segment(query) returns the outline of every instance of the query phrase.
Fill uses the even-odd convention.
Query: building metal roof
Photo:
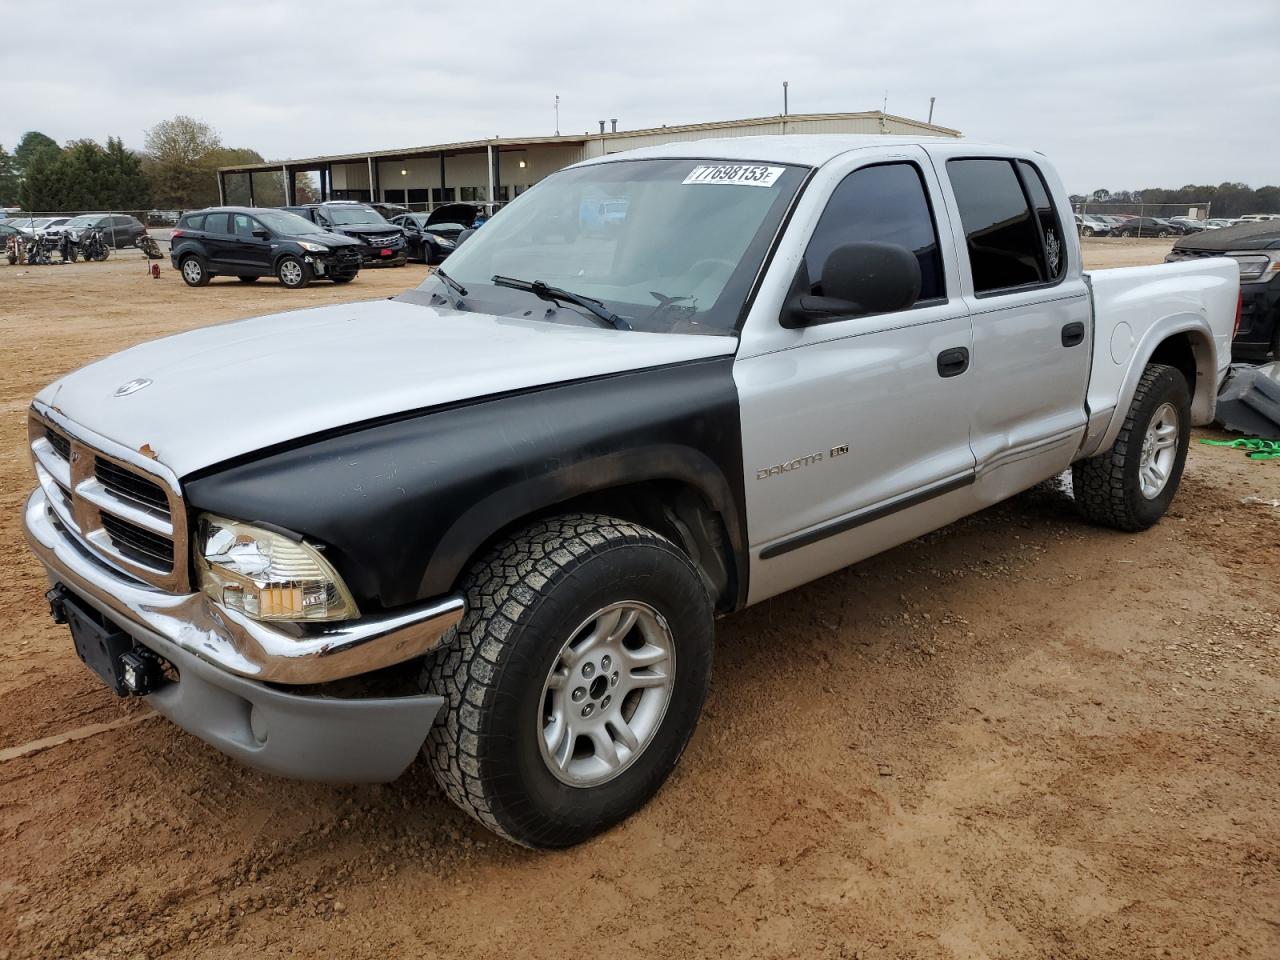
[[[497,149],[543,145],[578,145],[591,141],[607,141],[657,135],[697,133],[759,125],[774,126],[785,120],[789,122],[839,121],[867,119],[908,124],[920,129],[922,135],[957,137],[961,134],[954,129],[877,111],[852,113],[793,114],[743,119],[575,135],[511,138],[500,137],[423,146],[322,156],[307,158],[234,165],[219,168],[219,173],[275,172],[286,166],[298,169],[322,167],[331,164],[386,159],[406,159],[415,156],[479,152],[491,147]],[[802,134],[806,137],[821,136],[817,134]]]

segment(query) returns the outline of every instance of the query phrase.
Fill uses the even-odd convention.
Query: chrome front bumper
[[[154,635],[211,665],[241,678],[283,684],[314,684],[355,676],[422,656],[437,647],[463,616],[464,602],[460,597],[451,597],[394,612],[342,622],[308,625],[261,623],[215,605],[204,593],[174,594],[163,592],[120,574],[90,552],[76,537],[56,522],[43,490],[36,490],[29,499],[25,511],[25,530],[31,549],[49,571],[50,579],[63,584],[127,631]]]

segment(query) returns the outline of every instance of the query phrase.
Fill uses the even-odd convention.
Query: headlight
[[[1230,254],[1238,262],[1240,271],[1240,278],[1242,282],[1257,281],[1280,270],[1280,255],[1250,254]]]
[[[437,237],[436,242],[441,246],[447,248],[452,248],[456,245],[454,241],[445,237]]]
[[[329,248],[323,245],[308,241],[297,241],[303,250],[310,252],[327,252]]]
[[[202,515],[198,524],[197,583],[214,601],[255,619],[267,621],[332,621],[359,617],[359,612],[345,584],[316,548],[266,529],[211,515]]]

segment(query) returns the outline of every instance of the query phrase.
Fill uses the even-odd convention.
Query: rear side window
[[[202,230],[205,218],[205,214],[196,214],[182,217],[178,225],[180,229]]]
[[[864,167],[848,175],[836,188],[823,213],[807,248],[802,269],[806,270],[810,293],[821,295],[820,280],[822,268],[833,249],[846,243],[871,241],[896,244],[913,252],[919,261],[922,279],[919,303],[946,298],[945,281],[937,233],[921,174],[914,164],[903,162]]]
[[[965,233],[975,293],[980,294],[1052,282],[1061,277],[1065,264],[1061,233],[1042,181],[1034,168],[1025,163],[1043,199],[1043,211],[1053,226],[1054,270],[1048,266],[1049,256],[1038,210],[1033,213],[1033,206],[1014,162],[1002,159],[963,159],[947,161],[947,169]]]
[[[206,215],[203,228],[205,232],[219,234],[226,234],[229,232],[228,227],[228,215],[225,213],[211,213]]]
[[[1041,234],[1045,253],[1046,277],[1051,282],[1060,279],[1065,271],[1065,249],[1062,239],[1063,235],[1047,188],[1040,172],[1033,164],[1019,159],[1017,165]]]

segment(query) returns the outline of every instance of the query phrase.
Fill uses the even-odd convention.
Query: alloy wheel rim
[[[1172,403],[1163,403],[1153,414],[1143,440],[1139,468],[1140,490],[1146,499],[1155,499],[1164,490],[1172,473],[1177,454],[1179,433],[1178,413]]]
[[[294,285],[300,281],[302,274],[301,267],[292,261],[288,261],[281,265],[281,279],[288,285]]]
[[[592,787],[608,782],[626,770],[652,742],[671,700],[676,668],[674,638],[666,621],[655,609],[639,601],[629,600],[607,605],[582,622],[560,649],[547,676],[538,705],[538,739],[541,755],[549,771],[560,781],[573,787]]]
[[[192,282],[198,281],[201,276],[201,269],[198,263],[193,260],[188,260],[183,266],[183,273],[185,278]]]

